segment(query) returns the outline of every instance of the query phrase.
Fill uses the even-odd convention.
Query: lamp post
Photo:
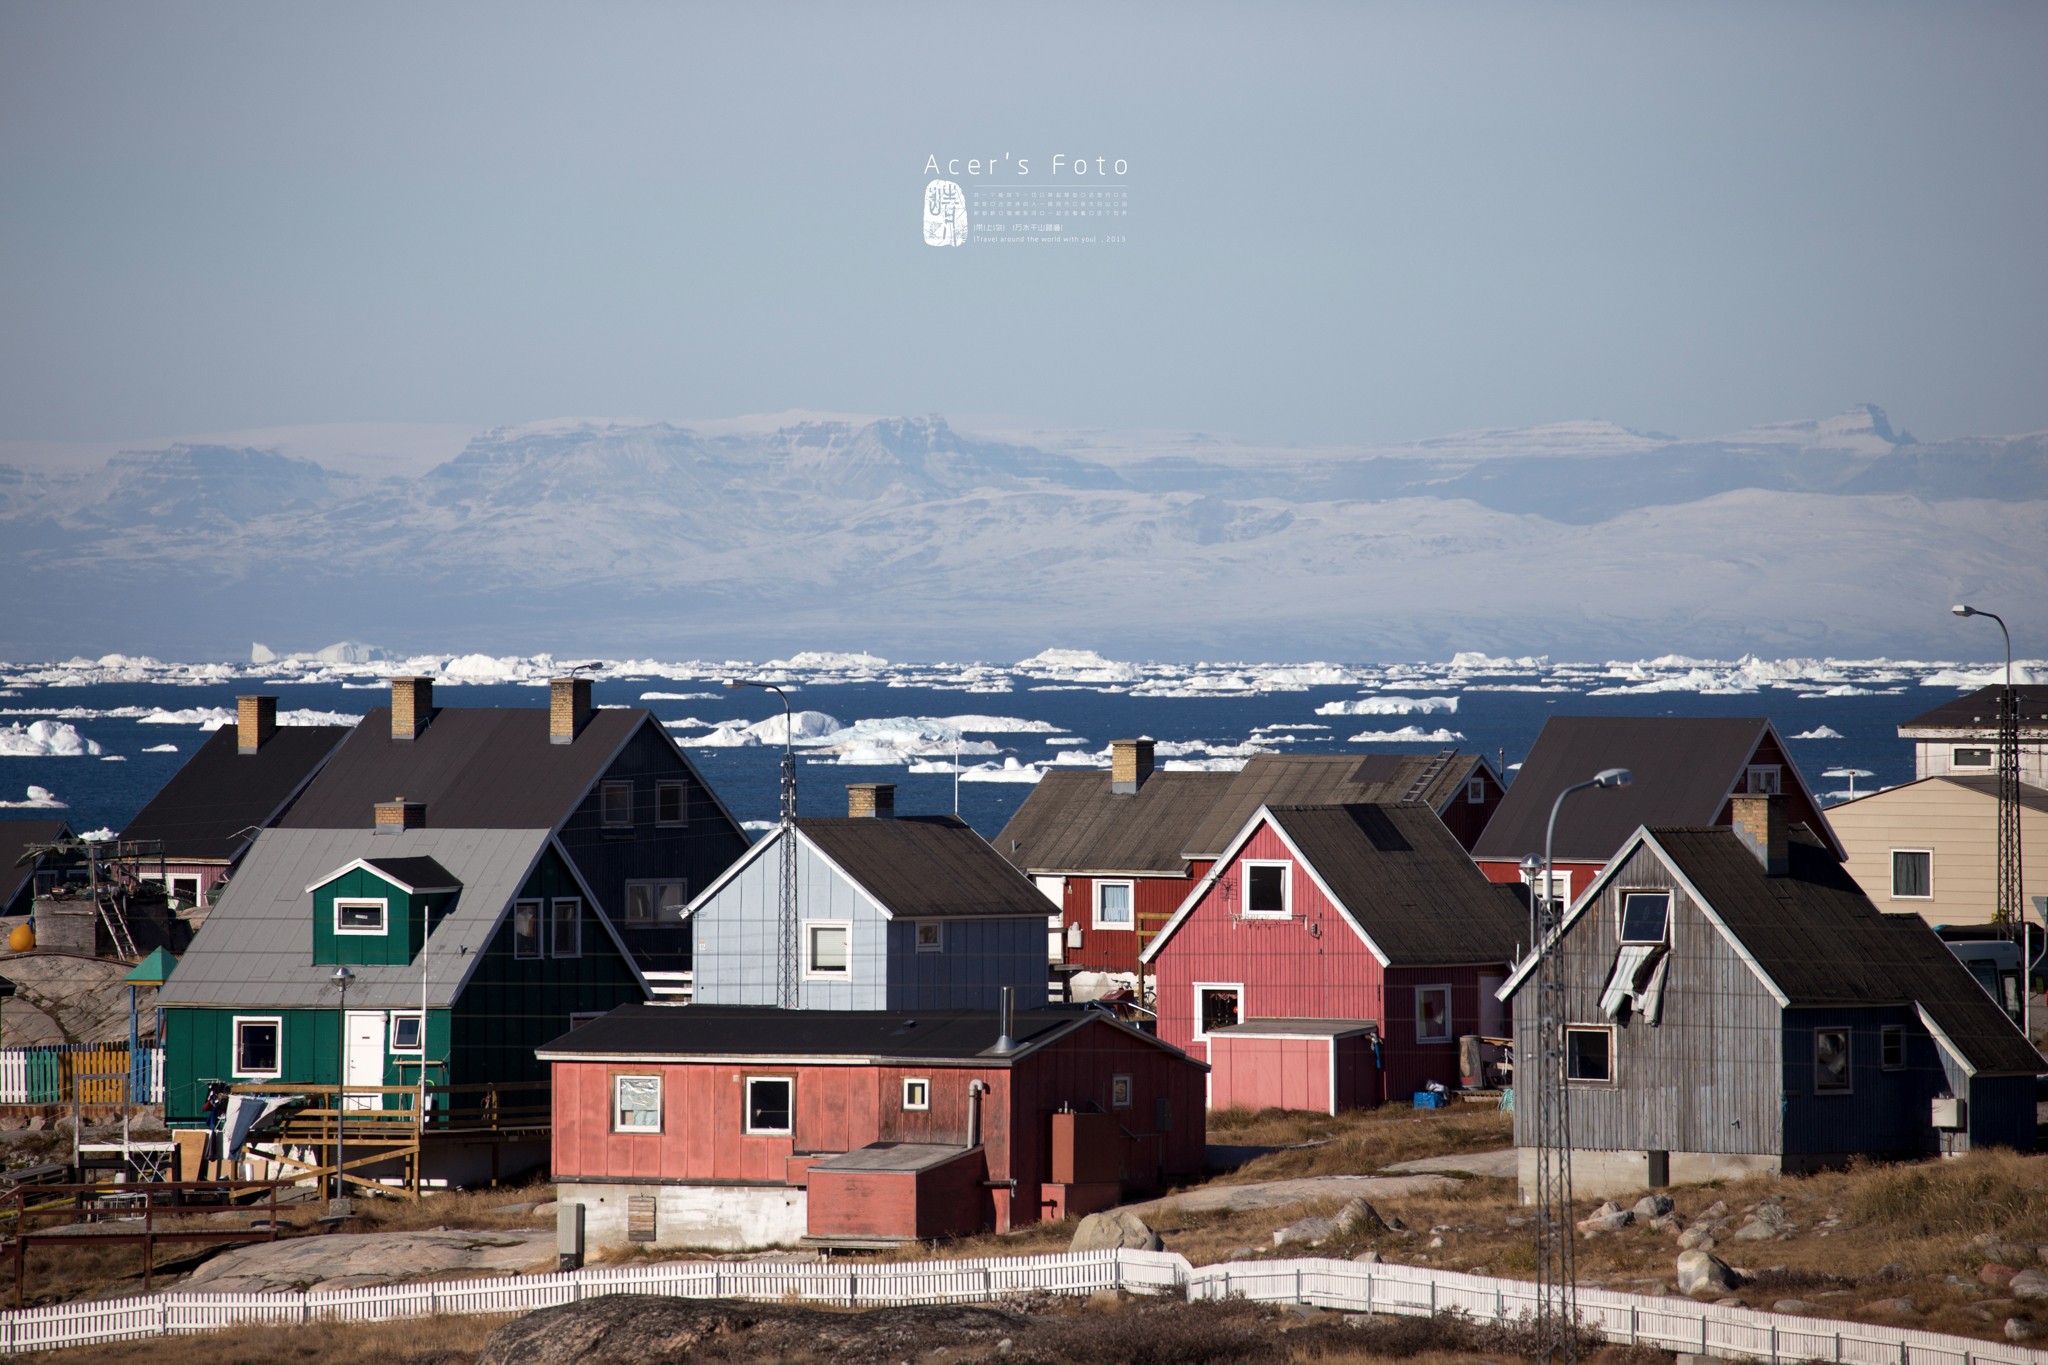
[[[330,980],[338,989],[340,1003],[338,1012],[339,1022],[338,1077],[336,1113],[336,1134],[337,1142],[335,1191],[329,1207],[329,1216],[345,1216],[353,1212],[345,1189],[345,1140],[346,1088],[348,1041],[346,1003],[346,992],[355,975],[345,966],[337,966]]]
[[[785,706],[785,744],[781,767],[780,796],[780,894],[777,975],[777,1005],[783,1008],[795,1008],[798,1003],[796,867],[795,823],[797,812],[796,772],[793,755],[793,709],[782,687],[758,680],[728,679],[725,686],[731,690],[754,688],[773,692]]]
[[[1567,987],[1558,950],[1567,905],[1554,897],[1554,831],[1559,812],[1567,799],[1584,790],[1625,787],[1633,780],[1630,771],[1614,767],[1560,791],[1554,801],[1546,828],[1538,902],[1532,916],[1533,950],[1537,955],[1536,1087],[1537,1167],[1537,1347],[1543,1358],[1553,1354],[1566,1363],[1576,1359],[1577,1327],[1568,1071],[1565,1025]],[[1525,870],[1534,859],[1524,859]]]
[[[2030,935],[2021,908],[2022,859],[2018,764],[2019,732],[2018,697],[2013,685],[2010,629],[1998,614],[1958,603],[1951,610],[1957,617],[1983,616],[1999,624],[2005,652],[2003,681],[1999,701],[1997,765],[1998,797],[1996,858],[1997,870],[1994,920],[2006,933],[2017,936],[2022,952],[2021,973],[2022,1029],[2031,1040],[2030,1026],[2033,958]]]

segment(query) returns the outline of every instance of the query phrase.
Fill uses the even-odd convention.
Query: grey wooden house
[[[1561,955],[1566,985],[1562,1003],[1576,1191],[1602,1196],[1760,1171],[1804,1172],[1867,1157],[1916,1157],[1992,1144],[2031,1150],[2035,1134],[2034,1077],[2044,1060],[1918,916],[1886,916],[1872,906],[1831,850],[1803,831],[1788,836],[1781,797],[1736,796],[1733,826],[1639,829],[1600,873],[1547,948]],[[1521,964],[1501,993],[1514,1004],[1517,1057],[1539,1056],[1533,957]],[[1533,1105],[1515,1114],[1524,1198],[1530,1197],[1534,1175]]]
[[[1012,987],[1017,1008],[1035,1008],[1047,1002],[1046,902],[1031,882],[965,823],[952,816],[894,817],[892,786],[860,783],[851,789],[854,807],[876,813],[861,817],[798,820],[765,836],[692,903],[688,912],[695,937],[695,1002],[722,1005],[776,1005],[780,958],[780,851],[785,838],[796,842],[798,1007],[835,1010],[996,1009],[1001,987]]]

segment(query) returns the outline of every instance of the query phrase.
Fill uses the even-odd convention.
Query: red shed
[[[1457,1085],[1460,1035],[1506,1036],[1506,1010],[1494,996],[1528,931],[1523,893],[1488,883],[1434,811],[1419,802],[1317,806],[1271,805],[1258,808],[1145,954],[1156,975],[1160,1037],[1212,1063],[1211,1106],[1298,1096],[1304,1108],[1370,1104],[1404,1097],[1433,1081]],[[1297,1085],[1266,1073],[1276,1066],[1302,1076]],[[1364,1068],[1364,1051],[1376,1051],[1377,1074]]]
[[[554,1075],[553,1168],[561,1200],[585,1205],[587,1234],[598,1244],[632,1241],[723,1248],[814,1242],[860,1245],[998,1230],[1111,1206],[1130,1190],[1149,1190],[1202,1170],[1205,1067],[1180,1051],[1093,1008],[1073,1007],[1019,1011],[1006,1030],[997,1011],[835,1011],[653,1005],[622,1007],[541,1049]]]

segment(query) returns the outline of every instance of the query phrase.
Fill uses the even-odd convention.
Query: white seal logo
[[[923,197],[923,234],[926,245],[940,247],[965,245],[967,238],[968,221],[963,190],[956,182],[937,178],[927,184]]]

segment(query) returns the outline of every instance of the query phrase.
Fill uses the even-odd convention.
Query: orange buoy
[[[16,953],[25,953],[33,950],[36,945],[36,937],[32,926],[25,922],[16,926],[10,934],[7,941],[9,950]]]

